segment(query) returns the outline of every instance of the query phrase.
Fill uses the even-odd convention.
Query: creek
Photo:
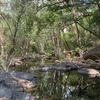
[[[48,71],[44,72],[40,71],[31,71],[30,68],[34,68],[42,64],[45,64],[54,65],[54,61],[52,60],[43,59],[37,58],[30,62],[29,61],[25,61],[25,64],[22,66],[18,66],[15,68],[13,68],[19,71],[28,72],[35,74],[37,78],[36,87],[30,92],[36,99],[37,100],[100,100],[100,83],[97,82],[90,79],[81,77],[77,72],[77,71],[66,72],[56,71]]]

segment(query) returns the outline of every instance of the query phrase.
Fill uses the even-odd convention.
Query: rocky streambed
[[[75,70],[79,73],[79,75],[90,78],[99,82],[100,82],[100,65],[99,56],[100,46],[97,47],[87,52],[82,56],[84,57],[78,57],[70,59],[68,58],[67,60],[66,58],[60,61],[56,61],[54,65],[47,64],[43,64],[35,67],[36,68],[32,67],[28,70],[33,71],[39,71],[43,72],[52,71],[59,71],[67,73],[68,72]],[[35,100],[35,99],[31,94],[23,92],[25,91],[25,90],[34,88],[36,84],[36,76],[33,74],[24,72],[12,71],[7,71],[9,72],[4,71],[0,71],[0,100]],[[22,64],[23,62],[23,60],[18,58],[17,59],[13,58],[15,59],[11,60],[8,67],[17,63],[15,62],[22,62],[19,64]],[[24,57],[24,61],[25,63],[25,61],[27,57]],[[96,58],[95,56],[93,55],[96,55]],[[13,61],[14,63],[14,64],[12,63]],[[95,57],[95,59],[93,58]]]

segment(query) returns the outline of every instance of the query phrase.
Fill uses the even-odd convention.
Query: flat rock
[[[53,66],[54,65],[42,65],[38,66],[35,68],[30,68],[31,71],[49,71],[53,70],[67,72],[67,71],[78,70],[80,68],[85,67],[81,64],[79,64],[71,62],[63,61],[63,62],[59,64],[59,63]]]
[[[78,70],[78,72],[80,75],[88,77],[93,78],[100,76],[99,70],[98,72],[97,70],[90,68],[80,68],[82,69]]]

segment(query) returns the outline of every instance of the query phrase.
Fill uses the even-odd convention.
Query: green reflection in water
[[[26,63],[22,66],[17,67],[16,70],[20,71],[29,72],[30,72],[36,75],[37,77],[37,85],[33,90],[31,93],[32,93],[32,95],[36,97],[36,100],[100,100],[100,84],[90,79],[80,77],[80,76],[76,71],[68,72],[64,73],[59,71],[50,71],[46,72],[32,71],[28,70],[31,68],[29,67],[35,67],[39,65],[44,63],[49,64],[53,64],[53,62],[51,61],[44,60],[38,59],[36,59],[31,62],[24,62]]]
[[[36,71],[38,72],[33,72],[36,74],[37,78],[37,85],[36,87],[32,92],[33,95],[36,96],[37,100],[100,100],[100,85],[89,79],[84,79],[81,81],[83,81],[80,87],[79,81],[80,77],[77,73],[78,72],[74,72],[64,73],[55,71],[47,72],[40,72]],[[81,91],[80,89],[81,87]]]

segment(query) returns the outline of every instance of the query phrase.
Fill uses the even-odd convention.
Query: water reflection
[[[72,91],[75,89],[75,86],[70,86],[69,82],[67,81],[70,80],[69,75],[70,77],[70,73],[68,73],[66,74],[59,71],[57,72],[58,71],[53,71],[51,72],[35,72],[33,73],[37,74],[37,86],[33,92],[33,95],[36,95],[38,98],[38,100],[64,100],[71,96],[70,93]],[[76,81],[77,83],[77,80]]]
[[[38,72],[32,72],[36,74],[37,78],[37,85],[36,87],[32,92],[33,95],[36,96],[37,100],[100,100],[100,94],[99,96],[100,91],[100,87],[98,83],[97,85],[94,81],[90,80],[84,79],[77,74],[77,72],[73,72],[65,73],[59,71],[57,72],[58,71],[46,72],[40,72],[36,71]]]
[[[33,93],[31,94],[37,98],[36,100],[100,100],[100,83],[98,83],[90,79],[84,78],[79,75],[76,71],[69,72],[63,73],[65,72],[55,71],[44,72],[34,71],[30,71],[30,67],[35,67],[41,64],[47,63],[48,64],[52,64],[52,61],[47,62],[46,60],[42,59],[38,59],[38,62],[36,58],[36,60],[33,60],[30,64],[29,62],[25,62],[25,65],[21,67],[17,67],[20,69],[17,69],[17,70],[29,72],[29,71],[34,74],[37,76],[37,85],[31,93]]]

